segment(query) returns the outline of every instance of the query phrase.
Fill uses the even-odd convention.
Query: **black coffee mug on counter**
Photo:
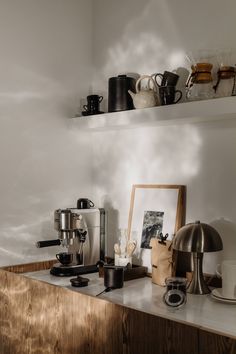
[[[73,253],[62,252],[57,254],[56,253],[56,257],[61,264],[64,265],[70,265],[68,264],[72,263],[73,259]]]
[[[180,100],[182,97],[182,93],[180,90],[176,90],[175,87],[176,86],[160,86],[159,89],[159,94],[161,105],[166,105],[175,104],[180,101]],[[179,96],[176,100],[176,94],[180,95]]]
[[[113,266],[105,266],[103,267],[104,271],[104,287],[112,289],[121,288],[123,287],[124,277],[124,269],[123,267]]]
[[[91,209],[89,208],[94,207],[94,203],[90,200],[86,198],[81,198],[77,200],[77,209]]]

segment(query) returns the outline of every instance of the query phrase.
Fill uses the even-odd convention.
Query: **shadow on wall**
[[[144,128],[132,130],[108,132],[94,135],[94,155],[93,176],[96,176],[94,183],[99,191],[99,197],[101,198],[109,192],[109,196],[119,205],[125,205],[130,198],[131,186],[136,183],[153,183],[159,181],[165,183],[173,183],[173,179],[180,184],[181,180],[188,180],[198,175],[200,166],[199,155],[199,151],[201,148],[202,142],[197,128],[193,126],[182,126],[181,129],[178,127],[162,127]],[[143,110],[143,114],[149,114],[149,110]],[[106,134],[106,139],[103,135]]]
[[[178,67],[175,72],[176,72],[177,75],[179,75],[179,79],[176,88],[177,90],[181,90],[182,94],[182,97],[180,101],[182,102],[186,101],[186,93],[185,95],[186,87],[186,83],[190,73],[186,68],[182,67]]]
[[[7,226],[1,228],[1,242],[4,247],[0,247],[1,261],[1,265],[15,264],[27,263],[40,260],[46,260],[54,258],[54,254],[55,254],[61,249],[57,247],[38,249],[36,246],[36,242],[40,240],[54,239],[58,238],[53,228],[53,218],[51,221],[50,216],[41,217],[41,216],[36,219],[36,216],[34,216],[34,222],[19,225],[15,226]]]
[[[61,207],[73,206],[78,195],[84,193],[89,194],[90,188],[90,169],[88,163],[91,148],[86,148],[76,161],[74,152],[82,150],[87,142],[84,134],[68,131],[66,124],[64,105],[51,97],[44,99],[33,100],[23,94],[24,100],[17,103],[13,96],[3,98],[0,91],[0,107],[1,113],[0,128],[2,132],[0,142],[0,159],[2,166],[0,192],[1,196],[0,211],[0,233],[1,237],[0,260],[0,265],[15,264],[37,260],[54,258],[55,250],[43,252],[35,249],[35,241],[55,238],[53,224],[53,211]]]
[[[100,3],[94,3],[95,18],[94,51],[96,55],[95,71],[94,89],[106,97],[107,93],[108,78],[123,73],[151,74],[168,70],[176,70],[184,76],[177,87],[185,86],[185,79],[188,74],[187,70],[183,68],[184,59],[185,55],[181,49],[180,37],[172,13],[168,10],[171,5],[159,0],[139,1],[134,0],[117,2],[104,0]],[[94,149],[94,182],[98,200],[102,200],[108,189],[111,197],[117,204],[122,215],[128,214],[128,206],[132,183],[157,183],[161,181],[173,183],[173,171],[178,171],[175,181],[182,183],[183,176],[187,179],[198,173],[198,163],[192,164],[193,160],[198,162],[198,153],[201,142],[196,129],[190,127],[184,128],[184,133],[181,140],[178,127],[174,127],[166,133],[161,129],[148,130],[144,129],[126,132],[118,132],[106,133],[106,140],[103,134],[94,135],[96,150]],[[121,216],[120,225],[127,225],[127,217]],[[143,114],[149,114],[147,109]],[[107,13],[103,13],[106,7]],[[122,203],[124,208],[120,210]]]
[[[221,215],[231,215],[231,204],[230,199],[223,196],[222,180],[226,182],[227,186],[235,186],[235,169],[232,165],[234,146],[233,140],[229,141],[229,133],[235,140],[235,129],[230,133],[228,129],[224,130],[209,125],[210,129],[198,125],[190,126],[185,125],[180,127],[156,128],[143,128],[130,131],[100,133],[94,135],[94,161],[93,172],[96,195],[100,201],[109,190],[109,195],[119,212],[119,222],[122,226],[127,224],[129,198],[132,184],[137,183],[169,183],[186,184],[188,188],[188,197],[191,202],[189,206],[187,218],[193,221],[197,218],[201,220],[211,220]],[[213,12],[208,11],[209,15],[203,19],[204,26],[199,27],[199,18],[202,17],[200,7],[185,0],[180,4],[172,1],[151,0],[144,2],[140,0],[121,1],[116,3],[109,0],[94,4],[96,10],[95,29],[95,43],[96,71],[94,81],[94,88],[106,97],[108,78],[122,73],[135,72],[142,74],[150,74],[167,70],[176,70],[181,76],[177,87],[183,91],[188,74],[184,52],[203,45],[210,46],[212,38],[215,45],[219,38],[219,45],[234,40],[233,36],[226,36],[226,30],[220,31],[220,27],[215,23],[216,14],[224,10],[223,5],[218,1],[209,0],[205,6],[208,10],[213,6]],[[235,8],[232,2],[224,13],[233,12],[231,7]],[[236,26],[231,14],[229,18],[229,25]],[[195,17],[189,16],[191,8],[195,10]],[[142,115],[148,115],[149,110],[143,110]],[[219,165],[219,161],[224,165],[224,169]],[[198,40],[204,37],[204,43]],[[207,28],[211,29],[205,36]],[[122,117],[126,118],[124,111]],[[228,187],[226,193],[230,193]],[[98,25],[103,22],[103,26]]]
[[[94,21],[95,25],[94,42],[94,57],[96,58],[95,67],[97,67],[95,80],[97,89],[100,82],[109,77],[121,73],[137,71],[141,74],[149,74],[166,70],[173,70],[186,64],[185,55],[186,50],[205,48],[219,49],[219,47],[234,48],[234,36],[229,34],[235,32],[235,21],[232,15],[235,11],[235,3],[231,0],[226,8],[221,1],[208,0],[204,9],[207,16],[203,16],[201,7],[195,3],[184,0],[180,3],[172,1],[152,0],[145,1],[135,0],[113,2],[106,0],[94,3]],[[220,12],[222,22],[227,19],[227,25],[223,30],[217,23],[216,19]],[[201,26],[199,26],[199,18],[201,18]]]
[[[221,253],[221,260],[225,260],[234,259],[236,258],[235,249],[236,251],[236,236],[235,238],[236,232],[236,223],[233,223],[233,222],[222,217],[221,219],[215,220],[211,222],[211,225],[217,229],[221,236],[223,241],[223,250]]]
[[[118,210],[114,208],[113,203],[111,199],[108,195],[103,196],[103,201],[102,203],[107,214],[107,230],[106,232],[107,236],[106,255],[113,257],[114,253],[114,248],[113,248],[116,238],[119,226],[119,214]]]
[[[113,253],[112,247],[114,244],[114,237],[117,233],[118,224],[120,228],[126,228],[128,224],[128,217],[130,198],[132,185],[140,183],[188,184],[191,179],[199,174],[200,165],[199,152],[202,144],[200,136],[196,127],[190,126],[182,126],[182,130],[177,127],[171,127],[165,128],[161,127],[136,129],[131,131],[124,131],[106,132],[106,137],[101,133],[94,135],[94,153],[93,176],[96,176],[93,181],[96,198],[99,204],[109,208],[109,218],[114,218],[109,227],[109,232],[112,230],[112,236],[109,233],[108,247]],[[147,109],[143,114],[149,113]],[[109,198],[107,194],[109,191]]]
[[[222,217],[216,220],[214,220],[210,223],[219,233],[222,239],[223,245],[223,250],[218,252],[210,253],[206,253],[204,256],[204,263],[203,267],[207,269],[209,274],[215,274],[216,269],[216,265],[220,263],[224,260],[236,260],[236,224],[231,221],[226,219]]]
[[[97,68],[94,77],[94,89],[106,97],[107,93],[107,86],[108,78],[122,73],[137,72],[141,75],[145,74],[149,75],[166,70],[173,70],[183,66],[185,62],[185,55],[181,47],[180,36],[173,15],[169,10],[169,6],[166,2],[150,0],[145,2],[141,1],[122,1],[116,4],[104,0],[101,7],[100,4],[95,5],[97,15],[95,20],[95,28],[97,28],[95,35],[95,45],[94,49],[96,56],[95,68]],[[105,16],[102,11],[106,7],[109,14]],[[103,22],[104,26],[100,29],[99,22]]]

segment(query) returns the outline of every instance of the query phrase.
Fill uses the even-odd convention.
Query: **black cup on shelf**
[[[180,100],[182,97],[182,93],[180,90],[176,90],[175,87],[176,86],[160,86],[159,89],[159,95],[161,103],[161,105],[168,105],[175,104],[180,101]],[[177,93],[178,97],[176,99],[176,95]]]
[[[86,116],[87,115],[92,115],[104,113],[100,111],[100,103],[102,102],[103,98],[103,96],[95,95],[90,95],[88,96],[87,97],[87,104],[83,106],[84,111],[81,113]]]
[[[158,87],[159,86],[176,86],[177,83],[179,79],[179,75],[176,74],[172,72],[166,71],[165,70],[163,74],[159,73],[155,74],[154,79]],[[161,82],[159,84],[157,79],[158,77],[161,78]]]
[[[77,209],[91,209],[89,208],[94,207],[94,203],[90,200],[86,198],[81,198],[77,200]]]

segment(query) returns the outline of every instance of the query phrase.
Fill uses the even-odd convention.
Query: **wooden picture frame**
[[[186,188],[184,185],[146,184],[136,184],[132,186],[129,214],[127,235],[128,233],[128,239],[135,239],[137,242],[137,248],[133,258],[133,263],[136,264],[148,267],[148,272],[151,272],[151,250],[143,248],[143,238],[144,222],[146,215],[149,217],[148,213],[155,218],[155,216],[161,220],[161,226],[163,234],[169,233],[168,239],[171,239],[174,234],[185,224],[186,206]]]

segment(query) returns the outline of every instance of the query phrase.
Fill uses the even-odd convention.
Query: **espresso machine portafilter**
[[[58,239],[53,240],[38,241],[36,245],[38,248],[60,245],[68,250],[66,251],[73,254],[73,259],[72,263],[65,265],[58,263],[54,264],[50,271],[51,274],[59,276],[70,276],[80,274],[84,274],[97,271],[96,263],[104,257],[104,242],[105,235],[104,231],[105,225],[105,213],[103,209],[84,209],[82,210],[74,208],[69,208],[65,209],[59,209],[54,211],[54,227],[58,234]]]

